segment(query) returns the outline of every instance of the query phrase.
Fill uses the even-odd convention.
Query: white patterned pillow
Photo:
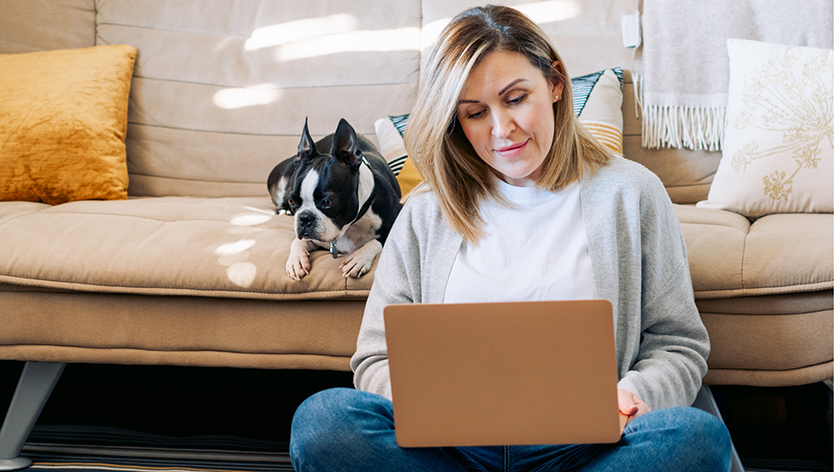
[[[728,47],[730,71],[729,92],[723,154],[706,201],[698,202],[697,207],[730,210],[752,218],[774,213],[807,212],[832,212],[834,208],[834,146],[834,50],[772,44],[757,41],[728,39]]]

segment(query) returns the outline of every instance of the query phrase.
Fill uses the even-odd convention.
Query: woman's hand
[[[621,415],[621,422],[623,427],[636,418],[653,410],[636,395],[629,391],[620,389],[618,392],[618,402]]]

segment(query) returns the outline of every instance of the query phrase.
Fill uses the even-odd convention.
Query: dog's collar
[[[365,215],[370,208],[373,201],[373,194],[372,192],[363,204],[358,211],[357,215],[351,223],[345,226],[345,230],[343,232],[351,225],[355,223]],[[333,258],[337,258],[339,254],[335,244],[335,240],[330,242],[329,251]],[[362,164],[368,167],[368,169],[371,169],[370,165],[366,158],[363,156],[362,160]],[[340,233],[340,238],[342,235]]]

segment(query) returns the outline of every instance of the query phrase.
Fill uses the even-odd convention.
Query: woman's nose
[[[502,139],[506,139],[511,134],[514,129],[514,122],[511,115],[507,112],[503,110],[497,110],[492,113],[492,134],[495,138]]]

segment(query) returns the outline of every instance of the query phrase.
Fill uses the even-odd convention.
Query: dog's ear
[[[331,149],[331,155],[355,169],[362,163],[363,155],[359,147],[359,141],[354,129],[345,119],[341,119],[339,123],[332,142]]]
[[[300,142],[298,146],[297,160],[299,161],[317,156],[319,154],[312,136],[310,135],[306,118]]]

